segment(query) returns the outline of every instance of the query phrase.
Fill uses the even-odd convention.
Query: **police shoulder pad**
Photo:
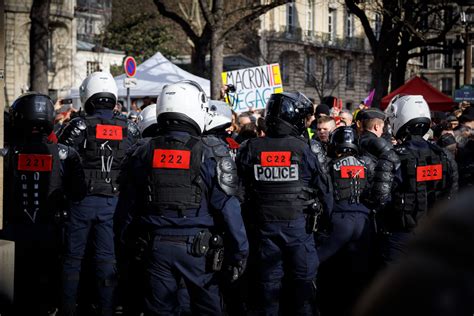
[[[229,157],[224,157],[219,159],[217,163],[217,175],[218,183],[221,189],[228,195],[237,195],[238,191],[238,183],[237,168],[235,162]]]
[[[58,148],[58,152],[60,160],[65,160],[68,156],[70,148],[71,147],[61,144],[57,144]]]
[[[370,139],[368,148],[368,152],[378,157],[383,153],[391,149],[392,145],[384,139],[380,137],[375,137]]]
[[[82,131],[83,130],[85,130],[87,128],[86,121],[83,117],[77,117],[73,119],[72,119],[69,124],[72,126],[77,128]]]
[[[218,159],[224,157],[230,157],[229,150],[227,146],[223,141],[218,138],[214,136],[205,136],[207,137],[202,137],[202,141],[206,147],[211,148],[212,152],[214,158]]]
[[[140,135],[139,129],[137,124],[136,123],[129,120],[127,120],[127,133],[134,137],[139,137]]]

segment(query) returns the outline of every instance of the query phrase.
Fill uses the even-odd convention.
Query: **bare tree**
[[[173,5],[176,7],[175,1],[157,0],[153,1],[162,15],[171,19],[179,25],[193,44],[192,60],[193,71],[197,74],[204,75],[206,66],[204,61],[209,50],[211,54],[211,97],[215,98],[219,97],[221,82],[221,75],[223,68],[223,54],[225,41],[234,33],[244,28],[253,21],[270,10],[285,3],[291,2],[291,0],[253,0],[226,2],[222,0],[190,0],[187,7],[180,1],[177,11],[172,9]]]
[[[305,74],[308,79],[310,84],[315,90],[320,100],[321,101],[328,96],[332,96],[334,92],[346,77],[348,74],[336,71],[335,72],[336,67],[331,67],[324,62],[322,58],[318,58],[318,63],[320,71],[309,72],[305,69]]]
[[[421,47],[436,46],[442,46],[448,33],[458,21],[458,15],[447,20],[445,13],[452,12],[452,1],[442,0],[402,0],[398,1],[386,0],[376,0],[371,2],[355,0],[343,0],[350,12],[356,15],[359,19],[369,42],[374,59],[372,67],[372,84],[375,89],[373,105],[379,106],[381,98],[387,94],[391,75],[395,75],[392,90],[402,82],[403,82],[407,63],[410,58],[420,54],[418,52],[412,53]],[[431,54],[434,51],[426,51]],[[373,18],[378,15],[378,19]]]
[[[30,90],[48,94],[48,69],[49,39],[50,34],[49,29],[49,16],[51,0],[34,0],[31,8],[30,15],[31,22],[30,37]]]

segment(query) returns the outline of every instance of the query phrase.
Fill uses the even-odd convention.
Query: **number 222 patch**
[[[190,169],[190,159],[191,153],[190,151],[182,150],[157,149],[156,149],[155,148],[153,159],[153,168],[159,169],[163,168],[170,169]]]
[[[431,181],[436,180],[441,180],[442,178],[442,167],[441,163],[436,165],[418,166],[416,170],[417,180],[417,182]]]

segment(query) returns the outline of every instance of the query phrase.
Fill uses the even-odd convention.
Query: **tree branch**
[[[371,27],[370,22],[364,10],[363,10],[356,4],[354,0],[345,0],[346,5],[349,10],[349,12],[355,14],[359,19],[363,27],[370,44],[373,52],[375,52],[375,50],[378,44],[378,42],[374,33],[374,32]]]
[[[230,34],[236,30],[242,29],[245,26],[252,22],[260,16],[264,14],[272,9],[284,4],[292,2],[289,0],[275,0],[271,2],[271,3],[252,7],[252,11],[248,14],[239,19],[235,24],[225,29],[222,35],[221,40],[225,40]],[[224,18],[227,19],[228,15]]]
[[[196,34],[189,23],[180,16],[174,12],[168,10],[163,2],[159,0],[154,0],[154,2],[159,12],[164,16],[172,20],[177,23],[191,40],[194,43],[199,41],[200,36]]]
[[[216,24],[216,22],[210,8],[209,7],[206,0],[199,0],[199,5],[200,3],[201,10],[206,21],[211,27],[214,27]]]

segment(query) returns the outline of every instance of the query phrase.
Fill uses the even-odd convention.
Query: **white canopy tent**
[[[132,98],[149,96],[158,96],[162,90],[163,86],[172,83],[182,80],[192,80],[198,83],[210,97],[210,81],[206,79],[196,76],[178,67],[171,62],[160,53],[159,52],[138,66],[135,77],[137,80],[137,86],[130,89],[130,95]],[[118,96],[122,98],[127,96],[127,90],[124,86],[124,78],[126,78],[125,74],[115,77],[115,79],[118,89]],[[70,98],[79,98],[79,92],[77,87],[70,90]]]
[[[153,56],[138,66],[135,77],[138,82],[136,87],[130,89],[130,97],[158,96],[161,92],[163,86],[172,83],[182,80],[192,80],[198,83],[209,96],[210,94],[210,81],[206,79],[196,76],[182,69],[175,65],[158,52]],[[119,97],[126,97],[127,91],[123,84],[126,74],[115,77],[118,88]]]

